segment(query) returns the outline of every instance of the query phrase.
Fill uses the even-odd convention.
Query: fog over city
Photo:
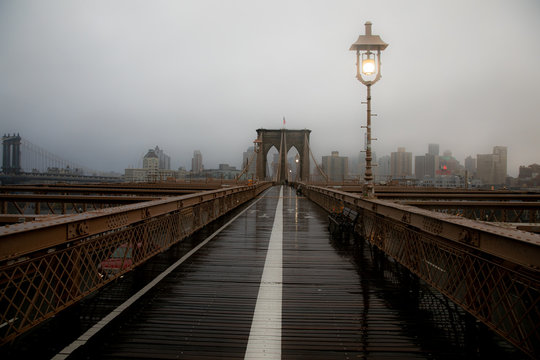
[[[189,170],[194,149],[202,152],[206,169],[225,162],[240,168],[243,151],[253,144],[257,128],[278,129],[284,125],[290,129],[311,129],[311,147],[318,160],[333,150],[354,158],[364,146],[365,104],[366,88],[355,79],[355,56],[348,48],[364,30],[365,21],[373,22],[373,32],[390,45],[382,54],[382,79],[372,87],[373,121],[374,151],[381,157],[402,147],[416,155],[427,153],[428,143],[439,143],[441,152],[448,149],[461,164],[468,155],[491,153],[494,146],[508,146],[508,173],[516,177],[519,165],[540,163],[540,4],[539,0],[347,1],[282,0],[92,1],[0,1],[0,133],[15,133],[51,152],[94,169],[122,172],[125,167],[138,167],[145,152],[157,145],[172,157],[171,168],[185,167]]]

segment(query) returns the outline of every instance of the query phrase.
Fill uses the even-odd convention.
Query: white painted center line
[[[283,188],[281,186],[267,253],[250,332],[248,343],[245,355],[245,359],[281,359],[282,303],[282,253],[283,231]]]

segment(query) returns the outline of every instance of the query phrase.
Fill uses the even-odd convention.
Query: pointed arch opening
[[[267,152],[266,157],[266,180],[271,181],[277,181],[279,168],[279,151],[273,144]]]
[[[290,182],[294,182],[299,181],[300,176],[300,153],[297,148],[293,144],[289,149],[287,153],[287,180]]]

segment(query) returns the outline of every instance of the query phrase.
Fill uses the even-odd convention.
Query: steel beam
[[[145,187],[140,186],[138,187],[131,186],[121,187],[116,187],[112,186],[108,187],[86,186],[68,186],[64,185],[60,186],[40,186],[10,185],[0,186],[0,193],[10,194],[14,193],[47,194],[88,194],[111,195],[140,195],[175,196],[195,193],[201,191],[213,190],[221,188],[220,186],[184,186],[176,188],[149,186],[147,183]]]
[[[2,209],[2,214],[10,214],[28,215],[29,211],[36,215],[40,215],[44,209],[46,213],[53,214],[57,214],[57,209],[61,214],[65,214],[65,204],[70,204],[73,212],[78,213],[79,207],[85,211],[88,209],[88,205],[92,205],[94,210],[106,207],[110,207],[147,201],[155,200],[157,197],[113,196],[67,195],[14,194],[0,194],[0,204],[3,204]]]
[[[90,203],[118,203],[123,204],[148,201],[159,199],[161,197],[153,196],[154,197],[146,196],[118,196],[86,195],[53,195],[31,194],[0,194],[0,201],[21,202],[29,202],[33,203],[38,202],[67,202]]]
[[[410,193],[377,193],[376,196],[380,199],[396,199],[403,200],[407,199],[412,200],[426,199],[439,200],[462,200],[475,201],[479,200],[492,201],[526,201],[531,202],[533,201],[540,202],[540,194],[505,193],[430,193],[408,192]]]
[[[415,201],[405,200],[397,202],[402,204],[458,216],[468,218],[468,219],[495,222],[535,223],[540,221],[540,202],[513,201],[450,201],[446,200],[434,201]]]
[[[532,208],[536,209],[540,208],[540,202],[522,201],[517,201],[513,200],[507,201],[473,201],[451,200],[425,200],[421,201],[417,200],[398,200],[394,202],[406,205],[416,206],[416,207],[432,209],[439,208],[443,209],[446,208],[475,207],[504,208]]]

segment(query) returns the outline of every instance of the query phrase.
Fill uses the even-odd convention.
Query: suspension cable
[[[256,154],[255,150],[248,159],[248,160],[245,166],[240,174],[238,175],[237,176],[235,180],[238,181],[248,170]]]
[[[305,134],[305,143],[307,144],[310,155],[314,162],[316,167],[319,171],[321,175],[325,178],[327,184],[329,181],[328,177],[324,172],[321,168],[320,168],[315,159],[310,146],[309,144],[309,140],[307,138],[307,134]]]

